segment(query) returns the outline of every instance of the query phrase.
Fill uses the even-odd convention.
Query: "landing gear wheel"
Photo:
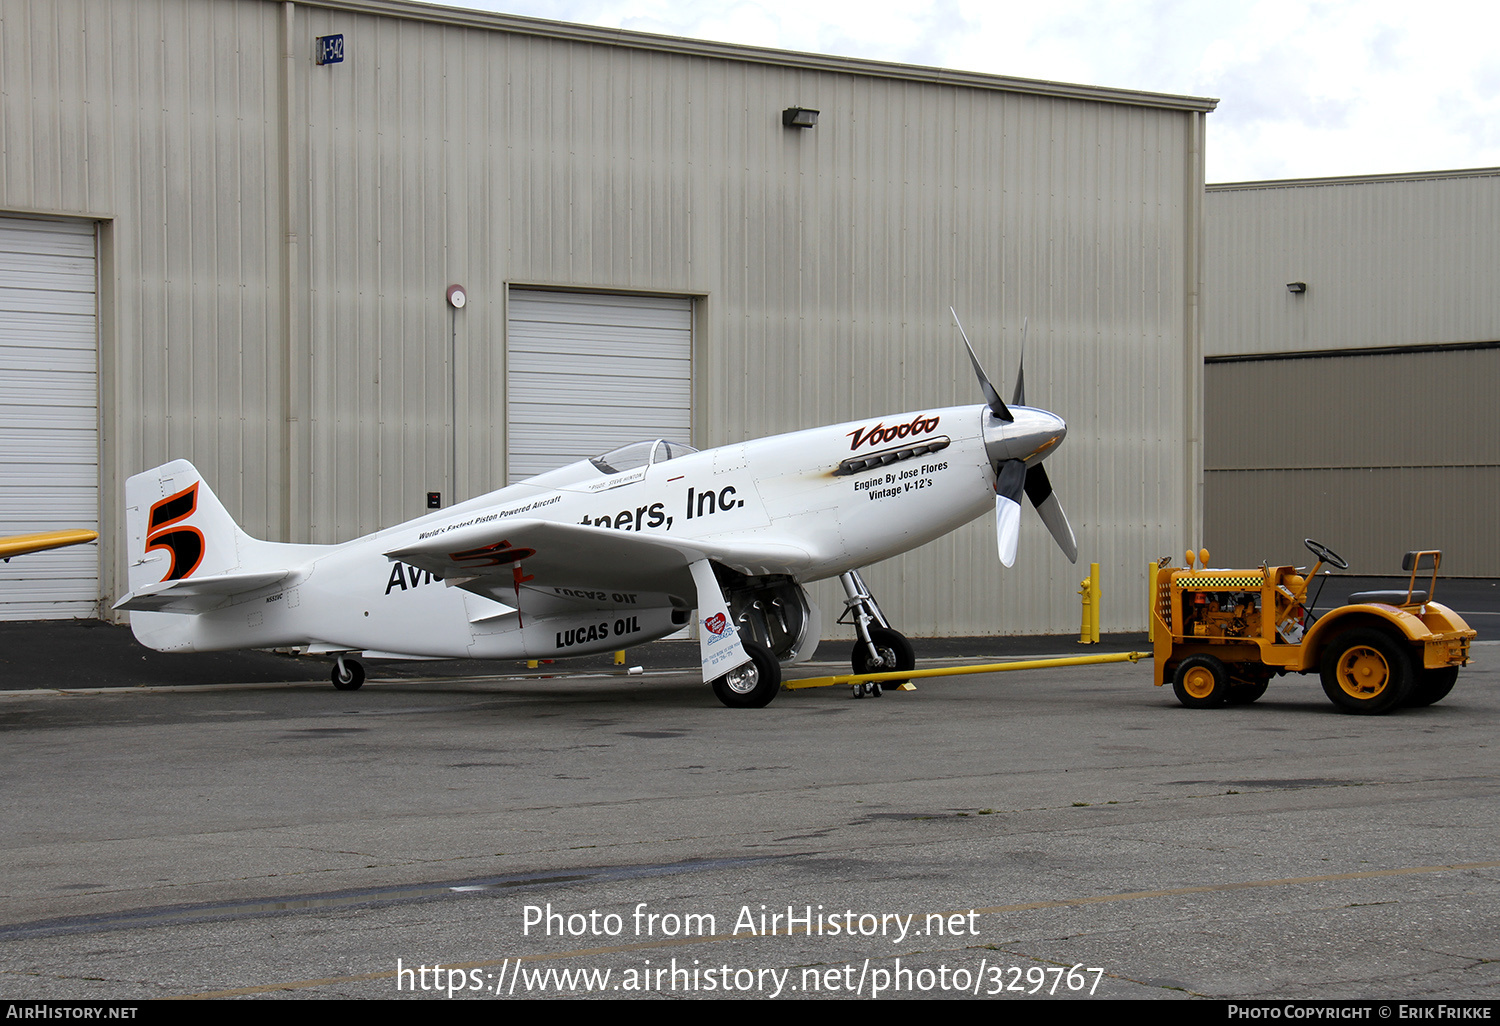
[[[890,629],[872,626],[869,633],[872,642],[881,656],[881,661],[877,664],[871,655],[867,646],[861,641],[856,641],[851,654],[851,663],[854,674],[907,671],[915,668],[914,649],[906,637],[898,632]],[[871,682],[883,687],[898,687],[906,681],[890,680],[881,682]],[[877,691],[873,695],[878,697],[881,692]]]
[[[1240,705],[1253,703],[1264,695],[1268,687],[1268,681],[1260,681],[1252,683],[1231,684],[1226,695],[1226,703],[1230,705]]]
[[[852,685],[852,697],[856,699],[870,697],[879,698],[884,692],[880,681],[864,681]]]
[[[759,708],[768,705],[780,690],[781,679],[779,662],[771,651],[755,642],[741,638],[741,644],[752,661],[712,681],[712,689],[723,705],[733,708]]]
[[[337,689],[343,691],[355,691],[361,687],[365,679],[365,672],[361,663],[356,660],[347,658],[338,660],[333,667],[331,675],[332,682]]]
[[[1221,660],[1211,655],[1194,655],[1186,658],[1178,665],[1173,678],[1173,690],[1181,704],[1189,708],[1212,708],[1224,704],[1230,687],[1227,668]]]
[[[1328,563],[1338,569],[1348,569],[1348,563],[1337,554],[1313,539],[1304,539],[1304,543],[1308,550],[1321,560]]]
[[[1407,650],[1380,629],[1362,628],[1349,631],[1333,639],[1323,654],[1321,665],[1321,677],[1324,690],[1331,702],[1345,712],[1373,715],[1387,713],[1402,704],[1412,689],[1414,678]]]
[[[1456,683],[1459,671],[1459,667],[1452,666],[1433,669],[1417,669],[1415,682],[1405,701],[1405,705],[1412,707],[1424,707],[1438,702],[1450,692]]]

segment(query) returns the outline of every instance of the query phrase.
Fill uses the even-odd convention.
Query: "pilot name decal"
[[[623,637],[640,633],[639,618],[634,616],[615,619],[612,630],[608,621],[555,632],[555,647],[559,650],[581,644],[606,640],[612,637]]]
[[[947,469],[948,464],[945,462],[936,464],[925,464],[918,468],[888,472],[881,476],[854,481],[854,489],[856,493],[864,491],[871,500],[894,497],[932,487],[933,485],[932,475]]]
[[[852,438],[851,451],[855,451],[862,445],[877,445],[903,438],[930,433],[936,430],[939,424],[940,418],[936,416],[928,416],[919,414],[912,421],[889,427],[884,426],[882,421],[871,428],[860,427],[847,435]]]

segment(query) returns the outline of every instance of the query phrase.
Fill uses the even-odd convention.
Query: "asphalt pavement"
[[[92,1001],[194,996],[325,998],[703,997],[1356,1002],[1383,1018],[1413,999],[1492,1009],[1500,995],[1500,688],[1500,647],[1483,625],[1493,584],[1444,582],[1438,595],[1473,617],[1482,634],[1453,692],[1436,705],[1376,717],[1338,713],[1312,675],[1279,678],[1256,704],[1191,711],[1152,683],[1149,662],[920,680],[916,690],[856,701],[842,686],[783,692],[764,710],[726,710],[691,672],[664,666],[629,676],[607,662],[583,668],[417,664],[349,694],[327,685],[325,663],[256,653],[198,657],[145,654],[122,629],[91,623],[0,626],[8,687],[0,697],[0,998]],[[1094,653],[1070,638],[944,641],[955,658]],[[692,645],[631,657],[696,662]],[[807,676],[847,667],[846,642]],[[922,666],[946,662],[937,643],[919,642]]]

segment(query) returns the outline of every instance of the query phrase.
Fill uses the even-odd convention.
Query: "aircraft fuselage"
[[[984,406],[962,406],[871,418],[696,451],[610,474],[586,460],[337,546],[274,545],[243,538],[240,568],[253,571],[273,553],[290,566],[285,579],[197,615],[136,611],[131,618],[138,638],[155,649],[192,650],[310,646],[313,652],[362,651],[371,656],[547,658],[616,650],[680,630],[696,603],[691,581],[684,572],[642,581],[630,565],[604,560],[574,581],[537,587],[527,581],[527,550],[490,546],[472,559],[513,563],[514,594],[494,588],[480,595],[388,555],[427,541],[536,520],[712,548],[717,543],[750,555],[720,561],[746,576],[784,575],[803,585],[871,564],[922,545],[986,513],[995,504],[995,459],[1040,460],[1060,438],[1061,421],[1046,412],[1017,406],[1015,424],[997,425]]]

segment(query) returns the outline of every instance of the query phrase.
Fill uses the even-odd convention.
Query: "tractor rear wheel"
[[[1325,693],[1332,703],[1344,712],[1375,715],[1387,713],[1403,703],[1412,689],[1414,677],[1407,648],[1382,629],[1361,628],[1348,631],[1334,638],[1322,654],[1321,677]]]
[[[1408,707],[1424,707],[1435,703],[1447,696],[1456,683],[1460,667],[1450,666],[1433,669],[1421,669],[1416,671],[1416,680],[1405,701]]]

